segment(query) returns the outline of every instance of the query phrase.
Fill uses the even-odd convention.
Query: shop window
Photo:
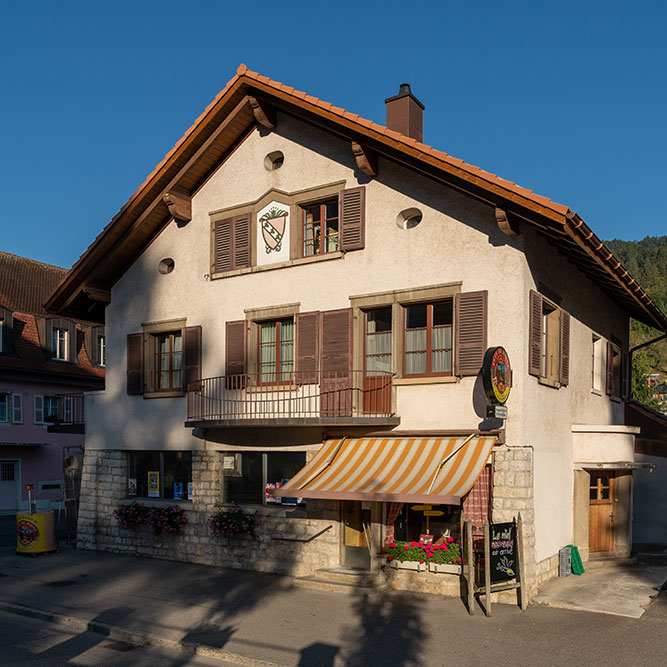
[[[294,368],[294,318],[285,318],[279,320],[275,320],[258,323],[258,361],[259,383],[264,384],[286,383],[292,380]]]
[[[392,307],[387,307],[366,311],[365,314],[364,362],[364,376],[372,376],[392,372]]]
[[[452,375],[452,300],[433,303],[408,305],[404,307],[404,355],[403,372],[405,376]]]
[[[155,371],[155,391],[172,391],[176,390],[180,391],[182,387],[182,335],[180,331],[175,332],[163,333],[153,335],[154,347]]]
[[[431,508],[435,511],[440,511],[443,515],[428,517],[428,523],[423,511],[414,510],[411,503],[404,503],[394,522],[394,539],[400,541],[419,541],[420,535],[429,533],[434,536],[433,543],[441,543],[448,537],[454,537],[457,542],[460,534],[460,507],[447,505],[436,505]]]
[[[53,358],[59,360],[67,360],[68,340],[68,335],[69,333],[67,329],[59,328],[52,328],[52,344]]]
[[[268,494],[268,489],[281,486],[303,468],[306,463],[306,452],[243,452],[229,456],[235,456],[238,462],[235,466],[223,466],[224,478],[223,501],[228,502],[259,504],[270,504],[275,502],[285,504],[296,504],[297,499],[275,499]]]
[[[191,500],[192,492],[192,453],[188,451],[139,451],[128,453],[128,496],[132,497],[177,500]]]
[[[339,247],[339,205],[337,199],[311,204],[302,207],[303,223],[303,257],[314,256],[337,251]]]

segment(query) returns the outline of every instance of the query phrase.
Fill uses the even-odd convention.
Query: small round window
[[[161,260],[159,264],[158,269],[161,274],[169,274],[174,270],[175,264],[174,260],[171,258],[166,258]]]
[[[396,219],[396,225],[401,229],[412,229],[418,226],[422,220],[422,212],[416,208],[410,208],[400,212]]]
[[[265,157],[264,162],[264,166],[266,170],[271,171],[276,170],[283,166],[284,160],[284,154],[280,151],[275,151],[270,153]]]

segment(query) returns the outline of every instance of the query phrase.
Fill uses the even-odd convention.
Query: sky
[[[3,129],[0,160],[1,250],[69,268],[237,70],[239,64],[384,125],[385,98],[397,93],[400,83],[408,82],[425,107],[423,142],[566,205],[578,212],[601,238],[633,240],[667,234],[664,194],[667,183],[667,3],[660,1],[615,2],[572,1],[382,2],[248,2],[147,0],[5,2],[0,6],[0,125]]]

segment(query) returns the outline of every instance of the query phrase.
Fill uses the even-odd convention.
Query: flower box
[[[446,573],[460,575],[461,573],[461,566],[456,564],[433,563],[429,563],[429,571],[436,573]]]
[[[391,568],[398,569],[402,569],[418,571],[425,571],[427,563],[421,563],[414,561],[408,561],[402,562],[394,560],[389,563]]]

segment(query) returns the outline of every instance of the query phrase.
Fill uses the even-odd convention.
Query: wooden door
[[[361,502],[357,501],[348,501],[343,503],[344,535],[344,546],[349,547],[365,547],[362,519]]]
[[[601,473],[593,472],[590,478],[589,501],[589,548],[591,553],[611,553],[614,549],[614,485],[615,481],[614,474],[609,472]]]
[[[11,461],[2,461],[0,464],[0,510],[14,510],[18,508],[17,501],[18,482],[16,472],[17,466],[15,462]]]

